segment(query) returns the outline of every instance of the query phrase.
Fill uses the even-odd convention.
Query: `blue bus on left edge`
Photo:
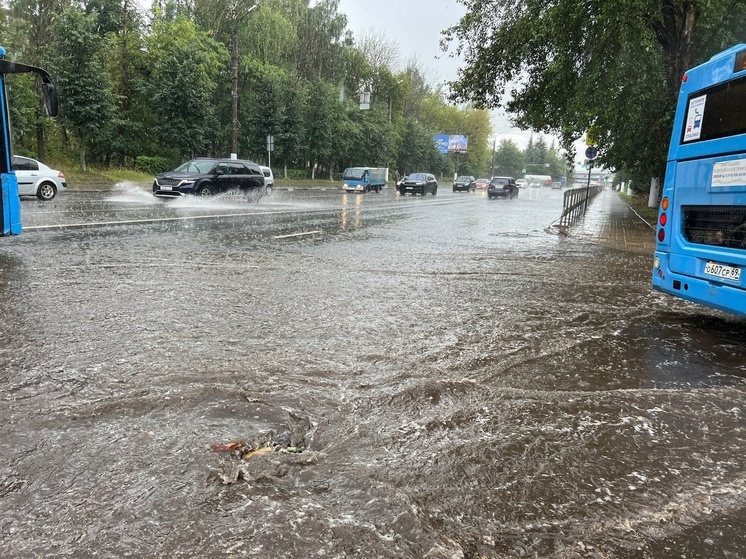
[[[6,60],[6,50],[0,46],[0,235],[16,235],[21,233],[20,201],[18,193],[18,183],[11,164],[12,150],[10,131],[9,110],[5,80],[7,74],[18,73],[35,73],[41,76],[46,111],[49,116],[57,116],[57,97],[55,85],[49,74],[43,69],[23,64],[13,62]]]

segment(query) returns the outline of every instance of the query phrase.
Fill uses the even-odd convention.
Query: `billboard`
[[[461,135],[451,135],[449,140],[448,151],[450,153],[466,153],[468,144],[468,137]]]
[[[434,135],[434,140],[436,147],[440,153],[447,154],[449,145],[449,135],[444,134]]]
[[[434,136],[434,142],[439,152],[444,154],[453,153],[466,153],[468,145],[468,137],[461,135],[454,135],[440,134]]]

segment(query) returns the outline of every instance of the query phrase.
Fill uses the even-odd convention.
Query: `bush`
[[[135,160],[135,168],[139,171],[148,174],[154,175],[171,170],[174,166],[172,160],[171,162],[168,158],[155,156],[156,157],[138,156]]]

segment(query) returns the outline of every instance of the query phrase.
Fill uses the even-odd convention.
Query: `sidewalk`
[[[602,191],[590,202],[586,215],[580,218],[567,232],[568,237],[579,239],[609,247],[652,255],[655,249],[655,225],[647,222],[619,197],[618,192],[608,191]]]

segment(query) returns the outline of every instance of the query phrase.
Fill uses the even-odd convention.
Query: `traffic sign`
[[[585,151],[585,157],[590,160],[595,160],[598,156],[598,151],[597,147],[593,146],[588,146],[586,150]]]

